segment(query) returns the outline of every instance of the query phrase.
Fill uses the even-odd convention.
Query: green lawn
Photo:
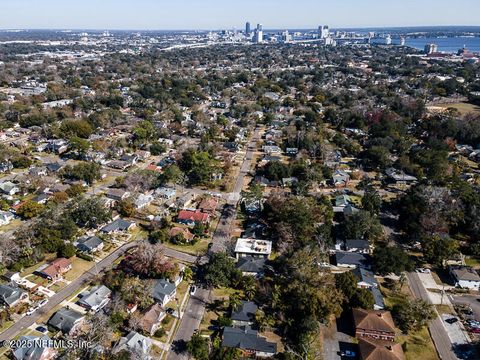
[[[464,102],[461,102],[457,103],[439,104],[435,105],[444,108],[454,108],[458,110],[462,115],[469,113],[473,113],[480,114],[480,107],[473,104],[468,103]]]
[[[182,252],[187,253],[194,256],[203,255],[207,252],[210,239],[208,238],[203,238],[195,244],[193,245],[177,245],[169,243],[165,243],[164,245],[169,248]]]
[[[480,266],[480,259],[472,257],[473,258],[466,258],[465,261],[466,265],[469,266],[476,268],[479,268]]]
[[[70,281],[72,281],[76,279],[91,268],[94,264],[95,263],[80,258],[74,257],[72,259],[71,257],[72,265],[72,270],[71,270],[64,275],[65,280]]]

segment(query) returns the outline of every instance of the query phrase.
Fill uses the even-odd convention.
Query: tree
[[[167,150],[167,149],[166,145],[157,141],[155,141],[150,145],[149,149],[152,155],[157,156],[162,154],[166,152]]]
[[[154,300],[151,296],[152,292],[152,284],[149,282],[140,280],[138,277],[128,277],[124,279],[121,285],[120,292],[122,298],[126,303],[137,304],[141,309],[145,309],[149,306],[153,304]]]
[[[375,248],[373,252],[373,258],[374,268],[376,272],[382,275],[386,275],[390,273],[394,273],[398,275],[405,271],[411,271],[413,267],[412,261],[409,259],[408,254],[398,247],[394,246],[380,245]]]
[[[203,151],[198,152],[193,150],[194,149],[189,149],[182,154],[182,158],[179,164],[180,169],[185,173],[191,185],[206,185],[212,180],[212,176],[218,169],[216,165],[216,162],[210,154],[210,153]]]
[[[85,120],[66,120],[61,124],[60,129],[61,136],[68,138],[73,137],[77,137],[85,139],[89,137],[93,133],[93,129],[89,122]]]
[[[61,244],[57,251],[57,256],[60,257],[69,258],[73,257],[76,253],[76,249],[74,245],[70,243],[65,243],[65,242]]]
[[[364,210],[369,212],[373,215],[377,215],[380,213],[380,209],[382,202],[381,198],[378,192],[377,191],[370,188],[368,188],[365,192],[364,196],[362,199],[362,206]]]
[[[432,236],[424,237],[422,241],[422,246],[425,257],[427,261],[437,266],[442,267],[445,265],[445,261],[451,259],[454,255],[458,254],[459,245],[457,241],[451,238],[447,235],[434,235]]]
[[[129,198],[118,201],[115,206],[116,209],[122,216],[127,217],[131,217],[135,215],[136,211],[136,207],[134,202],[132,198]]]
[[[134,253],[125,258],[124,263],[125,265],[139,275],[154,278],[165,278],[174,279],[178,274],[178,265],[167,258],[164,254],[164,250],[163,246],[159,244],[155,245],[148,243],[141,243],[137,248]]]
[[[230,287],[238,280],[241,275],[240,271],[236,267],[235,260],[227,255],[226,253],[216,253],[211,257],[209,262],[203,266],[203,276],[205,281],[209,286],[216,287]]]
[[[186,343],[186,347],[187,351],[194,359],[199,360],[209,360],[209,352],[208,341],[202,336],[198,333],[192,334],[191,340]]]
[[[99,198],[84,198],[79,200],[75,207],[71,210],[70,214],[70,218],[78,225],[82,227],[92,229],[96,228],[100,225],[105,223],[111,219],[112,215],[110,210],[104,207]]]
[[[17,215],[25,219],[30,219],[35,217],[39,215],[43,212],[44,208],[45,207],[41,204],[37,203],[33,201],[26,201],[25,203],[20,206],[17,210]]]
[[[173,164],[164,169],[163,176],[164,180],[166,183],[170,183],[179,184],[183,182],[184,176],[183,172],[180,169],[177,165]]]
[[[376,240],[380,239],[383,235],[383,229],[378,218],[374,215],[367,211],[360,211],[347,216],[344,223],[345,231],[345,237],[348,239],[363,239]]]
[[[406,300],[394,305],[392,309],[392,314],[401,330],[406,333],[419,330],[426,325],[437,316],[435,311],[434,306],[421,299],[416,299],[414,300]]]
[[[100,171],[101,167],[99,164],[91,162],[82,162],[73,166],[67,165],[61,171],[59,175],[67,179],[80,181],[84,181],[91,186],[95,180],[99,180],[101,177]]]
[[[152,244],[156,244],[163,243],[167,241],[168,241],[168,236],[167,232],[163,229],[159,230],[158,230],[151,232],[148,236],[148,241]]]
[[[353,308],[373,309],[374,303],[375,303],[373,295],[368,289],[358,288],[357,284],[358,280],[352,271],[347,271],[347,272],[334,275],[337,288],[342,291],[345,296],[346,304]]]

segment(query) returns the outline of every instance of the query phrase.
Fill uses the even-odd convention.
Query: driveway
[[[461,305],[465,305],[469,306],[472,310],[473,311],[473,315],[468,318],[473,318],[478,321],[480,321],[480,301],[476,300],[480,298],[479,296],[469,295],[451,295],[450,298],[451,298],[453,303],[456,304]]]

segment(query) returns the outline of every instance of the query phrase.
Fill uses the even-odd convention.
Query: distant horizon
[[[102,28],[103,27],[95,28],[46,28],[0,28],[0,31],[5,32],[34,31],[62,31],[66,32],[81,31],[93,31],[97,32],[110,31],[114,31],[131,32],[138,31],[153,32],[157,31],[164,32],[197,32],[220,31],[228,31],[233,30],[242,31],[245,29],[240,27],[220,28],[186,28],[182,29],[154,28]],[[397,26],[370,26],[348,27],[330,27],[330,30],[368,30],[377,29],[381,30],[390,29],[400,30],[405,29],[434,29],[457,28],[478,28],[480,31],[480,25],[402,25]],[[317,30],[317,27],[276,27],[268,28],[263,25],[264,31],[296,30],[311,31]],[[253,29],[257,24],[251,23]]]

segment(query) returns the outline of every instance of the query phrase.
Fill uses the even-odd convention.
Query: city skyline
[[[0,6],[0,28],[5,29],[107,29],[140,30],[212,30],[232,28],[244,29],[246,20],[252,24],[263,23],[265,29],[296,28],[302,29],[315,28],[320,24],[327,23],[333,28],[409,27],[418,26],[472,26],[479,25],[477,15],[480,10],[480,2],[473,0],[459,0],[455,2],[455,11],[452,11],[452,2],[445,0],[408,0],[391,4],[378,0],[367,0],[360,2],[353,0],[345,0],[340,3],[335,3],[319,0],[298,0],[293,7],[291,2],[267,0],[260,3],[250,0],[230,4],[217,0],[195,1],[191,0],[169,1],[138,0],[134,2],[127,0],[105,0],[100,3],[92,0],[86,0],[81,3],[81,7],[71,2],[56,0],[47,0],[40,2],[32,0],[4,0]]]

